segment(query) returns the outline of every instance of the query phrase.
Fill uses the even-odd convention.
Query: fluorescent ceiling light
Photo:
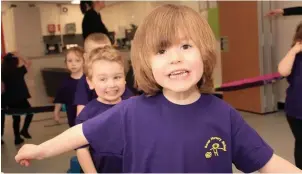
[[[71,4],[80,4],[80,0],[71,0]]]

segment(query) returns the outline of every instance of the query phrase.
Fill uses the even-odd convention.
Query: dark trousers
[[[14,115],[12,116],[13,120],[13,127],[15,138],[16,139],[20,139],[20,127],[21,116],[19,115]],[[3,109],[3,107],[14,108],[20,108],[24,109],[29,108],[31,107],[27,99],[25,99],[14,103],[8,104],[5,105],[7,106],[2,106]],[[29,127],[33,117],[33,114],[27,114],[25,118],[24,124],[22,129],[21,131],[28,132]],[[1,115],[1,136],[3,136],[4,132],[5,114],[2,110]]]
[[[287,116],[287,120],[288,122],[295,139],[295,145],[294,154],[295,162],[296,166],[300,169],[302,169],[302,120],[294,118],[295,117]]]

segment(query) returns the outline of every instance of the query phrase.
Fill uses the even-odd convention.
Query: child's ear
[[[124,80],[125,86],[127,84],[126,77],[126,72],[124,75]]]
[[[94,88],[94,86],[92,82],[91,83],[91,79],[90,81],[88,77],[86,77],[86,80],[90,89],[93,90]]]

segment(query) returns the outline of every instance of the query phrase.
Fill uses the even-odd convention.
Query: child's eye
[[[167,51],[165,50],[159,50],[157,54],[161,55],[165,53]]]
[[[185,50],[191,48],[192,46],[188,44],[185,44],[181,47]]]
[[[116,79],[121,79],[121,77],[120,76],[117,76],[113,78],[115,79],[118,80]]]
[[[105,80],[106,82],[106,78],[101,78],[100,81],[104,82]]]

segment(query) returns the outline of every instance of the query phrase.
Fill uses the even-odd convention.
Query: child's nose
[[[111,87],[115,87],[116,85],[115,81],[113,80],[109,80],[109,82],[108,86]]]
[[[176,51],[173,51],[171,54],[171,62],[169,63],[174,64],[181,62],[183,58],[183,55],[180,53]]]

